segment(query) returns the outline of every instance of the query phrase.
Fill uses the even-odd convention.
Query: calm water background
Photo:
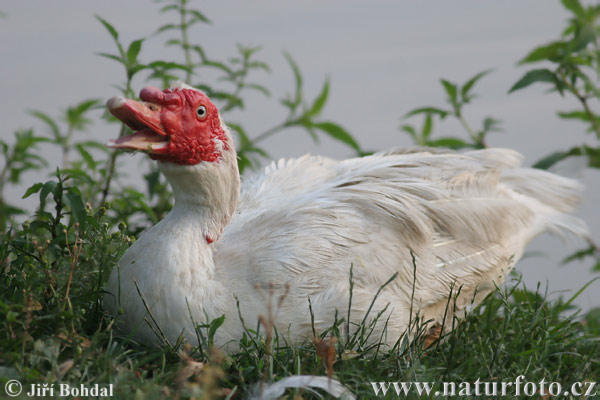
[[[466,118],[477,128],[486,115],[502,120],[504,132],[489,136],[489,145],[515,148],[524,154],[528,166],[548,153],[593,139],[585,134],[583,125],[558,119],[555,111],[573,109],[578,105],[555,94],[544,94],[545,87],[538,86],[507,96],[508,89],[525,71],[515,63],[534,47],[557,38],[568,16],[556,0],[516,0],[497,2],[476,0],[390,1],[290,1],[191,2],[215,22],[193,30],[191,41],[202,44],[210,57],[220,59],[233,55],[236,43],[261,45],[260,58],[271,66],[272,73],[257,73],[254,80],[272,90],[271,100],[258,94],[247,97],[245,112],[228,116],[231,122],[242,122],[252,137],[280,122],[285,111],[276,100],[293,88],[293,77],[281,52],[288,51],[299,64],[305,83],[305,93],[310,100],[316,96],[326,76],[332,81],[330,95],[323,117],[338,122],[354,134],[364,148],[374,150],[411,144],[407,137],[398,131],[403,113],[422,105],[443,105],[444,94],[439,83],[440,76],[459,83],[481,71],[493,67],[495,72],[475,87],[479,98],[466,110]],[[0,20],[1,138],[11,141],[15,129],[33,127],[40,132],[43,127],[26,114],[32,108],[54,115],[85,98],[107,98],[118,93],[111,85],[123,83],[123,72],[118,64],[94,55],[98,52],[114,52],[112,39],[92,15],[100,15],[116,27],[125,43],[151,34],[158,26],[174,20],[176,15],[159,15],[157,3],[139,0],[92,2],[59,0],[4,2],[0,7],[6,16]],[[569,296],[594,277],[587,262],[560,266],[560,259],[585,245],[577,240],[565,245],[558,239],[547,236],[535,240],[528,248],[528,255],[517,267],[528,287],[535,288],[539,281],[552,296]],[[307,152],[341,158],[351,155],[350,149],[323,137],[318,146],[303,132],[291,130],[276,136],[264,145],[274,159],[299,156]],[[581,178],[587,188],[580,214],[590,225],[594,239],[600,243],[600,218],[596,204],[600,204],[599,172],[586,170]],[[140,57],[142,61],[182,59],[177,49],[162,46],[169,35],[151,36],[144,44]],[[32,208],[34,199],[19,200],[25,188],[47,175],[31,173],[24,176],[24,185],[8,189],[7,200]],[[97,123],[81,139],[93,138],[105,141],[117,135],[116,126]],[[578,304],[585,308],[600,306],[600,282],[594,283],[579,299]],[[143,155],[122,158],[121,168],[129,168],[128,182],[141,180],[135,169]],[[447,121],[433,131],[435,136],[465,135],[460,125]],[[59,162],[59,155],[48,148],[51,165]],[[133,83],[137,91],[147,83],[140,78]]]

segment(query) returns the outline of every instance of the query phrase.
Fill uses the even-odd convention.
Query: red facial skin
[[[152,130],[158,135],[167,136],[169,140],[165,147],[149,150],[152,159],[183,165],[194,165],[203,161],[210,162],[219,162],[221,155],[215,144],[215,139],[221,140],[224,151],[229,149],[226,134],[221,124],[217,108],[202,92],[191,89],[167,89],[163,91],[154,87],[146,87],[140,93],[141,100],[159,106],[154,109],[150,106],[129,100],[120,115],[111,110],[111,112],[124,121],[123,114],[130,119],[126,121],[131,127],[132,120],[136,120]],[[151,128],[150,121],[159,119],[163,132]],[[202,117],[197,116],[197,109],[203,105],[206,109],[206,115]]]

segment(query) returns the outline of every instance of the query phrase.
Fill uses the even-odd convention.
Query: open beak
[[[147,102],[139,102],[134,100],[121,97],[112,97],[107,102],[107,108],[112,114],[134,131],[131,135],[123,136],[115,140],[110,140],[107,144],[109,148],[146,151],[153,153],[165,147],[169,142],[169,137],[164,129],[160,118],[161,106]]]

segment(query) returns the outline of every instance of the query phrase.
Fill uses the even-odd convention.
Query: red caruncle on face
[[[186,165],[194,165],[203,161],[210,162],[218,162],[221,156],[221,150],[228,150],[227,136],[221,124],[217,108],[202,92],[192,89],[167,89],[163,91],[153,87],[148,87],[141,90],[140,97],[144,102],[160,106],[160,121],[169,139],[168,145],[154,151],[149,155],[152,159]]]

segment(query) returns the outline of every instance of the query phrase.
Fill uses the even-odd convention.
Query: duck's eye
[[[207,110],[205,106],[199,106],[196,111],[197,117],[200,119],[205,119],[207,115]]]

